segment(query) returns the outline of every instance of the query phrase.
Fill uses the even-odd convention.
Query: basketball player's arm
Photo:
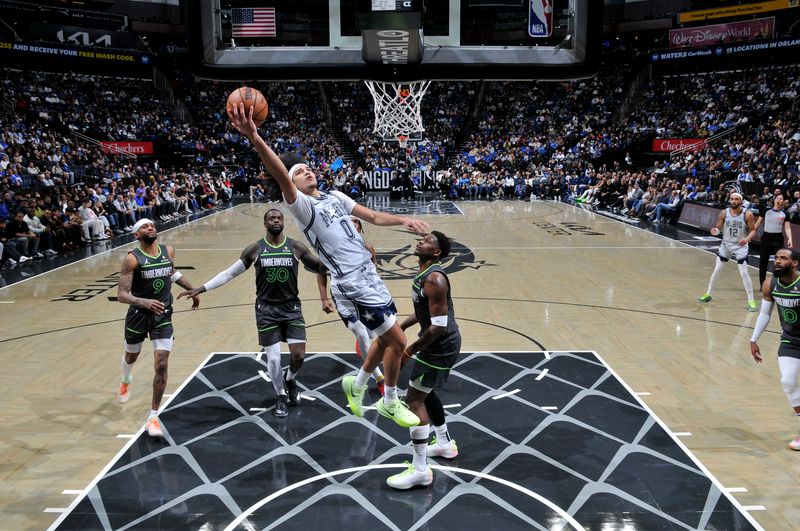
[[[259,249],[258,243],[254,243],[247,247],[242,253],[240,257],[235,263],[225,270],[221,272],[198,288],[191,289],[178,295],[178,298],[193,297],[221,286],[229,282],[248,269],[253,263],[257,257]]]
[[[764,221],[764,217],[760,214],[759,214],[756,219],[755,230],[757,232],[759,228],[763,223]]]
[[[380,212],[372,210],[357,203],[350,214],[378,226],[393,226],[402,225],[412,232],[419,234],[426,234],[429,230],[428,224],[422,220],[398,216],[384,212]]]
[[[256,125],[252,118],[254,106],[250,107],[249,112],[244,111],[244,103],[227,108],[228,116],[234,128],[248,138],[266,167],[268,172],[277,182],[287,204],[294,204],[296,197],[296,189],[289,176],[288,171],[285,166],[274,152],[258,133]]]
[[[131,292],[133,277],[133,273],[139,263],[133,255],[129,253],[123,259],[117,293],[117,298],[120,303],[127,304],[149,310],[156,314],[161,314],[165,307],[161,301],[153,299],[146,299],[133,296]]]
[[[759,346],[757,342],[760,336],[766,328],[770,320],[774,299],[771,293],[771,279],[767,277],[762,286],[762,301],[761,308],[750,342],[751,354],[756,363],[760,363],[762,359]]]
[[[327,314],[332,313],[335,309],[333,304],[328,297],[328,289],[327,287],[328,275],[327,270],[324,272],[317,272],[317,284],[323,311]]]
[[[739,241],[739,245],[742,246],[746,245],[754,238],[756,229],[755,228],[755,224],[754,217],[751,211],[747,211],[745,214],[745,224],[748,230],[748,234],[743,238]]]
[[[173,267],[171,279],[174,283],[188,291],[192,291],[194,289],[190,282],[179,272],[175,269],[173,264]],[[198,308],[200,304],[200,299],[196,294],[192,296],[193,303],[191,309],[194,310]],[[174,265],[175,252],[174,248],[166,245],[168,254]]]
[[[715,236],[719,235],[722,230],[724,224],[725,218],[725,210],[723,209],[720,213],[718,217],[717,224],[713,227],[711,229],[710,233]]]
[[[447,296],[448,284],[445,278],[439,272],[434,272],[426,279],[423,288],[429,300],[429,309],[431,317],[431,326],[426,329],[419,338],[407,346],[404,352],[405,356],[410,357],[431,344],[446,330],[446,321],[448,314]],[[439,320],[445,319],[445,323],[441,326],[434,323]]]

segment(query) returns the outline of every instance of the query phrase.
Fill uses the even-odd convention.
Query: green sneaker
[[[406,490],[413,487],[430,485],[433,481],[432,469],[428,466],[424,472],[417,471],[413,465],[406,462],[408,468],[400,473],[389,477],[386,481],[389,486],[395,489],[402,490]]]
[[[345,376],[342,380],[342,388],[347,399],[350,409],[355,416],[359,417],[363,417],[363,398],[368,386],[358,387],[355,384],[356,376]]]
[[[421,423],[419,417],[409,410],[408,406],[399,399],[394,401],[391,405],[387,406],[384,402],[384,398],[381,398],[375,405],[378,412],[383,416],[392,420],[402,427],[408,427],[417,426]]]
[[[705,294],[698,298],[698,302],[706,303],[711,301],[712,300],[712,296],[708,293],[705,293]]]
[[[750,312],[757,312],[758,310],[755,300],[749,300],[747,306],[747,311]]]

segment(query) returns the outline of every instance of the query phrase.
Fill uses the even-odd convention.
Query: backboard
[[[217,79],[304,80],[349,80],[368,79],[385,81],[497,79],[495,80],[570,79],[589,76],[595,73],[601,27],[603,2],[597,0],[199,0],[185,1],[193,59],[193,71],[200,77]]]

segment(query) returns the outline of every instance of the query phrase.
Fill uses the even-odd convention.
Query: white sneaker
[[[22,255],[19,260],[19,264],[22,264],[32,260],[32,258]]]
[[[58,252],[52,249],[47,249],[44,251],[46,256],[54,256],[58,254]]]
[[[421,472],[417,471],[413,465],[409,464],[408,468],[404,471],[398,474],[389,477],[386,481],[390,487],[400,490],[406,490],[416,486],[425,486],[430,485],[433,481],[433,474],[431,468],[427,467],[425,471]]]
[[[6,265],[9,267],[13,267],[17,265],[17,261],[11,258],[8,258],[6,261]]]
[[[800,451],[800,436],[799,436],[794,439],[788,443],[788,447],[793,450],[798,451]]]
[[[154,417],[148,420],[145,427],[148,433],[152,437],[163,437],[163,432],[157,417]]]
[[[453,459],[459,455],[458,448],[455,440],[451,440],[446,444],[439,444],[435,437],[427,447],[426,452],[427,457],[441,457],[447,459]]]

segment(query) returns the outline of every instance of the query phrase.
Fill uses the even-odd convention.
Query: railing
[[[184,122],[191,122],[191,114],[186,104],[175,96],[173,89],[167,76],[158,68],[153,68],[153,82],[155,87],[161,94],[165,96],[177,118]]]
[[[794,111],[798,109],[799,106],[800,108],[800,95],[799,95],[795,97],[792,102],[792,111]]]
[[[74,131],[70,131],[71,135],[82,141],[109,151],[114,154],[124,156],[132,159],[136,159],[137,157],[135,154],[129,153],[115,146],[110,144],[105,147],[103,147],[101,142],[97,140],[80,133]]]
[[[651,76],[651,66],[647,64],[647,66],[640,69],[640,70],[630,85],[627,93],[624,99],[621,103],[617,115],[617,123],[622,122],[626,117],[631,107],[635,106],[639,99],[642,93],[642,87],[647,85]]]
[[[738,126],[733,126],[721,132],[711,136],[707,138],[704,144],[703,143],[703,148],[708,146],[712,143],[716,141],[731,135],[734,131],[735,132]],[[670,152],[670,158],[672,161],[676,157],[686,152],[691,151],[697,150],[698,148],[696,144],[692,145],[689,145],[674,151]]]

